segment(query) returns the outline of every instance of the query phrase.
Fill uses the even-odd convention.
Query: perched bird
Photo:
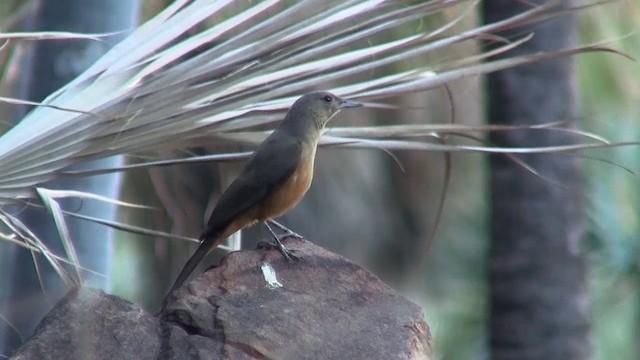
[[[296,257],[282,244],[267,222],[284,214],[298,203],[310,187],[312,181],[315,155],[318,141],[325,126],[341,109],[359,107],[360,103],[340,98],[328,92],[314,92],[303,96],[294,103],[279,126],[264,141],[256,150],[239,175],[223,193],[213,210],[206,229],[200,237],[201,243],[195,252],[187,262],[169,291],[165,303],[169,295],[182,285],[208,252],[216,247],[227,237],[240,230],[257,222],[263,223],[274,237],[276,245],[288,261]],[[298,235],[273,221],[275,225],[287,231],[289,235]]]

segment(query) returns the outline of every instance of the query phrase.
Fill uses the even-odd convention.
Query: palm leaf
[[[563,15],[569,11],[554,4],[532,6],[530,10],[498,22],[459,31],[460,19],[473,15],[477,1],[439,0],[413,4],[397,1],[371,0],[334,1],[304,0],[291,5],[284,1],[241,2],[229,0],[177,0],[159,14],[141,26],[73,81],[51,95],[0,138],[0,205],[29,203],[39,199],[52,214],[65,238],[62,210],[42,184],[53,179],[72,176],[84,176],[145,166],[164,166],[176,163],[237,160],[248,154],[219,154],[191,159],[167,160],[87,172],[69,171],[70,166],[114,155],[176,149],[206,142],[258,144],[268,133],[254,130],[257,125],[274,125],[296,98],[312,89],[327,88],[342,96],[367,102],[442,86],[452,81],[529,63],[588,52],[614,51],[601,46],[590,46],[493,60],[490,56],[505,52],[529,39],[530,33],[508,40],[491,34]],[[421,125],[369,128],[330,129],[322,144],[361,148],[377,148],[431,151],[470,151],[503,153],[572,152],[595,147],[613,146],[597,136],[581,133],[589,140],[579,144],[517,149],[432,143],[415,135],[447,132],[474,133],[493,129],[456,125],[438,126]],[[485,41],[502,43],[493,50],[468,58],[419,66],[403,71],[396,65],[462,44],[476,44]],[[36,40],[78,38],[99,42],[97,34],[39,33],[0,34],[0,38]],[[7,216],[1,216],[24,241],[45,254],[46,249]],[[104,224],[131,231],[146,232],[128,224]],[[398,36],[398,28],[411,29],[411,34]],[[67,249],[69,259],[77,265],[72,249]],[[0,98],[4,102],[21,103],[18,99]],[[49,254],[50,262],[58,264],[59,260]]]

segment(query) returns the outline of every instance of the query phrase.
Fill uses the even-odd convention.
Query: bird
[[[329,92],[321,91],[306,94],[295,101],[277,128],[259,145],[237,177],[221,195],[211,214],[206,228],[200,237],[200,244],[194,253],[186,263],[164,299],[163,304],[167,303],[169,296],[182,285],[205,256],[229,236],[242,229],[256,223],[263,223],[275,239],[275,244],[286,259],[290,261],[297,258],[280,241],[279,236],[269,227],[269,222],[286,231],[288,235],[302,237],[273,220],[283,215],[297,204],[304,197],[312,182],[315,156],[318,143],[326,124],[342,109],[360,107],[361,103],[351,100],[343,99]]]

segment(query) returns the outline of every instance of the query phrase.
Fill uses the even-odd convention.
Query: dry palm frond
[[[306,0],[291,3],[278,0],[247,2],[227,0],[176,0],[168,8],[140,27],[76,79],[46,99],[0,139],[0,204],[22,203],[39,198],[57,219],[62,219],[62,210],[57,207],[51,193],[38,188],[41,184],[60,177],[81,175],[67,170],[69,166],[114,155],[193,146],[204,139],[258,144],[267,133],[253,130],[257,125],[272,124],[282,118],[285,111],[296,98],[312,89],[327,88],[344,97],[368,101],[437,87],[458,79],[552,58],[609,49],[593,46],[493,60],[488,56],[504,52],[528,39],[530,33],[509,41],[490,34],[545,20],[572,11],[552,4],[538,6],[505,20],[461,31],[456,29],[460,19],[474,11],[477,1],[439,0],[413,4],[401,1],[367,0],[338,1]],[[479,146],[458,146],[429,142],[415,138],[417,134],[492,130],[450,125],[437,128],[426,124],[387,128],[355,128],[330,130],[323,143],[346,146],[437,151],[543,152],[573,151],[604,144],[597,136],[583,133],[590,142],[556,147],[508,149]],[[430,64],[402,71],[392,66],[457,44],[487,40],[503,43],[490,52],[453,62]],[[0,34],[0,39],[17,38],[40,40],[54,36],[67,38],[69,34]],[[237,159],[247,154],[218,154],[207,159]],[[399,26],[413,30],[412,34],[397,36]],[[99,169],[82,175],[129,169],[125,167],[118,169]],[[460,14],[451,20],[442,22],[444,12]],[[432,30],[425,29],[425,24],[436,24]],[[163,161],[142,166],[166,165]],[[205,28],[193,35],[193,28]],[[69,259],[75,257],[69,248]]]

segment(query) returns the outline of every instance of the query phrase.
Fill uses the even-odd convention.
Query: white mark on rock
[[[271,289],[274,289],[279,288],[284,286],[278,281],[275,271],[271,265],[267,263],[263,263],[261,267],[262,272],[265,280],[267,282],[267,286]]]

